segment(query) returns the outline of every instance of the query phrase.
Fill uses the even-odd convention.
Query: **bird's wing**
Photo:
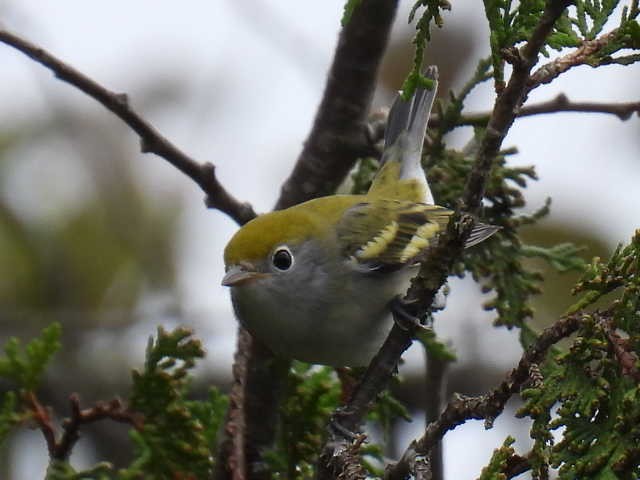
[[[432,245],[437,234],[445,229],[452,211],[442,207],[421,203],[384,199],[375,199],[368,202],[359,203],[347,210],[338,225],[338,240],[344,256],[371,270],[394,270],[413,262],[416,256]]]

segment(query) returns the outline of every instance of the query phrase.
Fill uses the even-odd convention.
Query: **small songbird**
[[[437,69],[429,66],[425,75],[435,80],[432,90],[420,87],[408,101],[398,95],[389,113],[381,166],[366,195],[335,195],[314,199],[287,209],[264,214],[247,223],[230,240],[224,254],[226,273],[221,284],[231,287],[232,302],[239,322],[256,338],[279,356],[334,366],[360,366],[368,364],[383,342],[392,325],[389,302],[406,292],[412,277],[417,273],[416,258],[428,248],[446,227],[453,211],[434,205],[421,162],[422,150],[426,128],[437,86]],[[477,224],[466,246],[475,245],[494,233],[497,227]]]

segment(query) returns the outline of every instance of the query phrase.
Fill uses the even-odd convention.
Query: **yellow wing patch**
[[[358,204],[347,210],[338,225],[338,240],[346,257],[353,257],[358,262],[377,270],[399,268],[409,263],[431,245],[439,233],[445,229],[452,211],[442,207],[408,201],[381,199],[374,199]]]
[[[398,231],[399,226],[396,221],[393,221],[385,227],[380,233],[355,253],[356,257],[365,260],[374,258],[378,256],[386,250],[391,242],[393,242]]]

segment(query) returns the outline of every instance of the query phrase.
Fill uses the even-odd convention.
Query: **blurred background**
[[[219,212],[205,209],[200,189],[161,158],[140,154],[136,135],[102,107],[21,54],[0,43],[0,309],[0,345],[12,334],[28,340],[54,319],[64,326],[64,346],[43,385],[42,397],[65,417],[69,392],[79,392],[84,403],[127,393],[130,368],[140,365],[148,336],[159,326],[190,325],[207,346],[208,357],[197,369],[199,389],[214,383],[225,389],[229,383],[236,328],[226,290],[221,286],[222,250],[237,226]],[[219,179],[238,198],[251,202],[258,212],[271,209],[311,126],[335,46],[344,0],[301,2],[286,0],[158,2],[152,0],[97,2],[76,1],[0,0],[0,24],[39,44],[113,91],[128,93],[133,106],[173,142],[197,160],[215,162]],[[604,256],[640,226],[640,122],[637,115],[625,123],[610,115],[561,113],[518,120],[504,144],[519,147],[519,154],[509,158],[517,165],[535,164],[540,180],[527,188],[528,210],[538,209],[549,195],[553,200],[551,216],[527,233],[527,239],[547,245],[566,240],[585,246],[585,257]],[[497,383],[518,358],[517,333],[491,328],[492,313],[481,311],[482,296],[471,280],[453,280],[447,310],[437,317],[436,327],[460,358],[451,368],[449,390],[468,394],[481,393]],[[443,95],[448,88],[458,89],[472,73],[479,58],[487,55],[487,30],[479,2],[458,2],[435,37],[426,61],[440,65]],[[491,452],[510,432],[519,438],[516,448],[527,451],[527,425],[506,412],[487,433],[480,422],[470,422],[445,437],[445,470],[448,478],[473,477],[488,460]],[[638,101],[640,94],[640,68],[634,67],[577,68],[531,95],[530,103],[549,99],[562,92],[577,101]],[[39,431],[22,430],[0,449],[0,478],[12,480],[42,478],[46,464],[45,444]],[[413,27],[406,24],[410,3],[403,1],[382,70],[375,107],[388,105],[409,68]],[[80,468],[99,460],[125,461],[126,427],[101,424],[87,432],[74,451],[73,463]],[[424,359],[416,346],[406,356],[402,394],[415,414],[415,422],[399,425],[393,442],[401,452],[410,438],[421,435]],[[537,300],[537,326],[551,321],[572,301],[568,294],[576,276],[550,274],[546,293]],[[470,112],[486,111],[493,103],[493,86],[489,81],[474,92],[468,104]],[[472,132],[461,128],[451,135],[451,145],[463,145]]]

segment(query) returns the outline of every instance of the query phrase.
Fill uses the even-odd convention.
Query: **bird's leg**
[[[392,313],[393,319],[396,325],[404,331],[411,331],[421,326],[419,319],[409,312],[406,303],[398,296],[393,298],[389,304],[389,307]]]
[[[344,406],[337,408],[334,414],[331,415],[329,422],[329,430],[333,436],[340,436],[347,440],[352,442],[358,439],[362,434],[357,433],[350,430],[344,426],[340,422],[340,415],[346,413]]]
[[[396,325],[404,331],[414,331],[414,337],[416,333],[423,330],[431,330],[431,328],[425,325],[415,316],[408,310],[408,305],[399,297],[394,297],[389,304],[389,307],[392,313],[393,319]]]

